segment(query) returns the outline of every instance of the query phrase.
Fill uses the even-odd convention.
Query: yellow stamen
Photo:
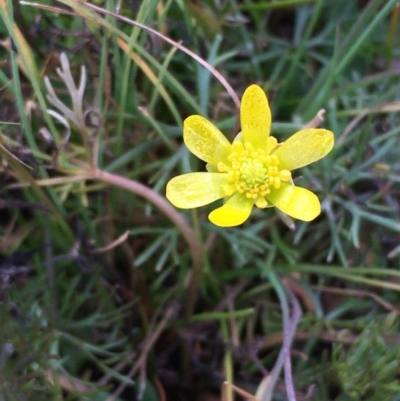
[[[228,166],[223,163],[219,163],[217,167],[220,172],[228,172],[228,178],[229,184],[224,187],[225,194],[232,194],[235,190],[240,193],[244,194],[248,199],[253,199],[256,206],[263,209],[269,205],[265,197],[271,192],[271,188],[277,189],[281,187],[281,182],[286,182],[291,180],[291,173],[287,170],[279,170],[279,158],[275,155],[270,153],[277,147],[277,140],[273,137],[268,137],[266,149],[255,149],[253,145],[248,142],[244,143],[237,141],[232,144],[232,152],[228,157],[228,161],[232,164]]]

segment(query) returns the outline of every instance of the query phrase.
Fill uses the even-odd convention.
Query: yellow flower
[[[291,171],[307,165],[320,159],[330,152],[334,143],[334,133],[324,129],[304,129],[296,133],[280,145],[275,138],[270,136],[271,114],[267,98],[263,90],[258,85],[251,85],[244,93],[240,108],[241,131],[231,144],[223,134],[209,121],[198,115],[189,116],[184,122],[184,141],[189,150],[199,158],[207,163],[207,172],[188,173],[174,178],[167,184],[166,195],[169,201],[178,208],[189,209],[206,205],[222,198],[228,199],[223,205],[209,213],[209,220],[216,225],[226,227],[239,225],[246,221],[250,214],[254,205],[260,208],[274,206],[291,217],[305,221],[311,221],[320,214],[320,202],[315,194],[306,189],[293,185]]]

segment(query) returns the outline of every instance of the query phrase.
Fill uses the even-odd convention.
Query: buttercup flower
[[[198,115],[189,116],[184,122],[184,141],[189,150],[199,158],[207,163],[207,172],[190,173],[175,177],[168,183],[166,195],[169,201],[178,208],[189,209],[206,205],[219,199],[226,198],[225,204],[209,213],[209,220],[216,225],[225,227],[241,225],[250,215],[254,205],[260,208],[274,206],[291,217],[305,221],[311,221],[319,215],[321,210],[320,203],[316,195],[307,189],[293,185],[291,171],[307,165],[320,159],[330,152],[334,143],[333,133],[324,129],[304,129],[296,133],[280,145],[275,137],[270,136],[271,122],[271,114],[267,98],[263,90],[258,85],[250,85],[243,94],[240,109],[241,131],[231,144],[223,134],[209,121]]]

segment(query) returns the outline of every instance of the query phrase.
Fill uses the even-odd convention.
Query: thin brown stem
[[[143,29],[160,38],[171,45],[177,48],[191,57],[213,74],[215,78],[219,80],[231,97],[237,109],[239,109],[240,105],[240,101],[236,93],[228,82],[221,73],[219,73],[217,69],[180,43],[173,40],[152,28],[141,23],[123,16],[104,9],[88,2],[84,2],[85,5],[95,11],[102,14],[110,15],[120,20]]]
[[[203,261],[203,256],[202,247],[195,233],[191,227],[178,211],[163,197],[150,188],[136,181],[132,180],[110,173],[100,170],[94,170],[91,178],[99,180],[127,190],[136,194],[147,200],[160,209],[175,225],[180,231],[187,243],[191,252],[193,264],[191,274],[186,286],[187,292],[187,301],[185,304],[185,319],[189,318],[193,311],[197,299]]]

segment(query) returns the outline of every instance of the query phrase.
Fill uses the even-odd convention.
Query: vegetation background
[[[70,0],[33,2],[0,0],[1,67],[0,72],[1,235],[0,296],[0,400],[109,400],[225,400],[255,396],[261,401],[278,400],[400,401],[400,333],[399,328],[400,292],[400,67],[399,2],[395,0],[142,0],[81,2]],[[237,133],[237,99],[252,82],[261,85],[268,94],[273,114],[273,135],[282,141],[301,128],[321,109],[327,110],[322,126],[336,133],[335,149],[321,161],[301,170],[300,184],[316,192],[322,204],[322,215],[312,223],[282,221],[274,209],[253,212],[251,219],[239,228],[221,229],[208,222],[207,215],[212,206],[192,211],[175,210],[165,199],[165,185],[172,176],[205,168],[182,144],[182,120],[197,113],[213,121],[230,139]]]

